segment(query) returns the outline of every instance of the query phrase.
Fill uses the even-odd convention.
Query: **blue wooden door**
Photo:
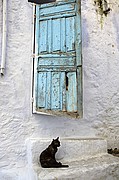
[[[35,35],[36,33],[35,42],[35,49],[37,66],[36,83],[36,105],[37,111],[41,111],[48,112],[52,113],[53,111],[58,112],[58,111],[63,112],[79,113],[81,105],[81,46],[80,23],[80,2],[73,0],[63,0],[63,1],[42,5],[36,5],[36,28]]]

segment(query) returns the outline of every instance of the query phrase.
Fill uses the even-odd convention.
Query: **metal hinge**
[[[32,104],[34,102],[34,98],[33,97],[31,98]]]
[[[32,58],[35,58],[35,54],[32,54]]]

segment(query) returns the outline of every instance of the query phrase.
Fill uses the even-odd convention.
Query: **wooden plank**
[[[62,111],[66,111],[66,85],[65,76],[65,72],[61,72],[60,75],[60,108]]]
[[[38,72],[75,72],[76,71],[76,67],[72,66],[68,67],[69,66],[54,66],[56,67],[50,66],[39,66],[37,69]]]
[[[64,12],[69,11],[71,11],[75,9],[75,4],[73,3],[69,4],[64,4],[57,6],[59,5],[48,8],[47,7],[42,9],[40,9],[40,16],[47,16],[45,15],[49,16],[51,14]]]
[[[42,52],[48,51],[47,50],[47,28],[48,30],[47,25],[47,21],[40,21],[40,37],[39,42],[40,40],[39,47],[39,53]]]
[[[45,65],[52,66],[50,65],[55,66],[62,66],[60,65],[67,66],[75,66],[75,57],[71,58],[73,57],[65,58],[57,58],[53,57],[55,58],[44,58],[46,59],[42,58],[39,58],[38,64],[41,65]]]
[[[75,25],[74,17],[69,17],[71,18],[66,18],[66,45],[67,51],[70,51],[75,50],[75,28],[74,23]]]
[[[48,27],[47,32],[48,30],[47,34],[48,32],[48,38],[47,47],[48,53],[51,53],[52,49],[52,20],[50,20],[52,19],[48,20]]]
[[[45,107],[45,103],[46,93],[46,72],[39,72],[38,75],[38,80],[37,95],[37,105],[39,108],[44,107]]]
[[[66,4],[70,4],[74,2],[76,2],[76,0],[70,0],[66,1],[68,0],[64,0],[62,1],[58,1],[54,3],[42,4],[40,5],[40,9],[47,8],[49,8],[57,5],[58,6],[62,5],[63,3],[63,5]]]
[[[65,18],[61,18],[61,31],[60,29],[61,35],[61,48],[60,48],[62,52],[66,52],[66,31]]]
[[[76,54],[77,66],[80,66],[82,64],[81,53],[81,6],[80,1],[77,0],[76,11],[77,12],[76,15],[76,28],[75,29],[76,33],[75,31],[76,41],[75,40],[76,47]]]
[[[53,30],[52,32],[53,34],[53,44],[52,51],[56,51],[60,50],[60,19],[56,19],[54,20],[53,20],[52,24],[53,28],[52,26]]]
[[[75,51],[67,52],[62,52],[59,51],[50,53],[45,52],[41,53],[37,56],[40,58],[56,58],[61,57],[59,58],[71,57],[75,57],[76,56],[76,52]]]
[[[59,89],[60,85],[60,75],[59,77],[60,73],[56,72],[52,72],[52,95],[51,104],[51,108],[52,110],[56,110],[60,108],[60,100],[59,96],[60,94],[60,90],[59,92],[60,88]]]
[[[56,6],[56,5],[59,6],[61,5],[75,3],[77,1],[75,0],[70,0],[66,1],[68,0],[64,0],[62,1],[58,1],[54,3],[46,4],[42,4],[39,8],[41,9],[46,8],[50,8]]]
[[[51,83],[52,85],[51,76],[51,72],[47,72],[47,78],[46,91],[46,107],[44,108],[48,109],[51,109]]]
[[[81,118],[83,115],[83,100],[82,93],[83,95],[82,90],[83,92],[82,85],[82,67],[78,67],[77,70],[77,85],[78,83],[77,90],[78,94],[77,98],[78,106],[78,115],[79,113]]]
[[[67,75],[68,79],[68,83],[67,92],[66,90],[67,98],[66,96],[67,100],[67,111],[70,112],[77,112],[77,83],[76,76],[76,72],[68,72]]]
[[[48,16],[40,16],[40,21],[43,20],[56,19],[67,17],[71,17],[76,15],[75,11],[73,12],[66,12],[65,14],[63,13],[50,15]]]

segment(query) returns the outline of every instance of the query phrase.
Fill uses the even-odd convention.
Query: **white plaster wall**
[[[119,20],[119,0],[112,0],[108,1],[110,4],[111,11],[109,15],[103,19],[102,28],[101,27],[100,19],[100,15],[96,15],[92,1],[92,0],[87,1],[83,0],[82,3],[82,22],[83,22],[82,26],[83,40],[83,50],[84,76],[84,118],[88,119],[93,123],[92,127],[94,127],[98,132],[97,134],[104,137],[108,139],[108,144],[111,148],[111,146],[119,146],[118,142],[119,140]]]
[[[2,47],[2,5],[0,1],[0,61],[1,63],[1,59]]]
[[[12,0],[8,0],[8,27],[7,48],[6,67],[5,76],[0,77],[0,140],[1,144],[0,149],[0,169],[4,170],[15,167],[24,167],[26,163],[26,150],[25,141],[28,137],[53,138],[58,136],[63,137],[67,137],[71,136],[76,137],[78,136],[93,137],[97,136],[106,138],[108,141],[108,147],[119,147],[118,141],[119,139],[119,66],[119,13],[118,0],[112,1],[117,4],[111,5],[112,10],[108,16],[104,18],[103,27],[101,30],[100,18],[95,11],[95,7],[92,0],[82,0],[82,41],[83,69],[84,113],[83,119],[74,119],[32,114],[31,105],[31,82],[32,76],[31,72],[32,68],[32,60],[31,56],[32,44],[32,6],[25,1]],[[1,34],[2,30],[1,26],[2,22],[1,13],[0,15],[0,53],[1,51]],[[2,11],[2,1],[0,1],[0,14]]]

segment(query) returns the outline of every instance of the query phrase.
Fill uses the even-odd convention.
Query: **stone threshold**
[[[84,159],[72,162],[66,162],[69,166],[69,168],[53,168],[47,169],[49,168],[34,167],[35,172],[37,172],[37,176],[38,180],[119,180],[119,159],[108,154],[106,155],[105,155],[89,158],[88,159]]]

